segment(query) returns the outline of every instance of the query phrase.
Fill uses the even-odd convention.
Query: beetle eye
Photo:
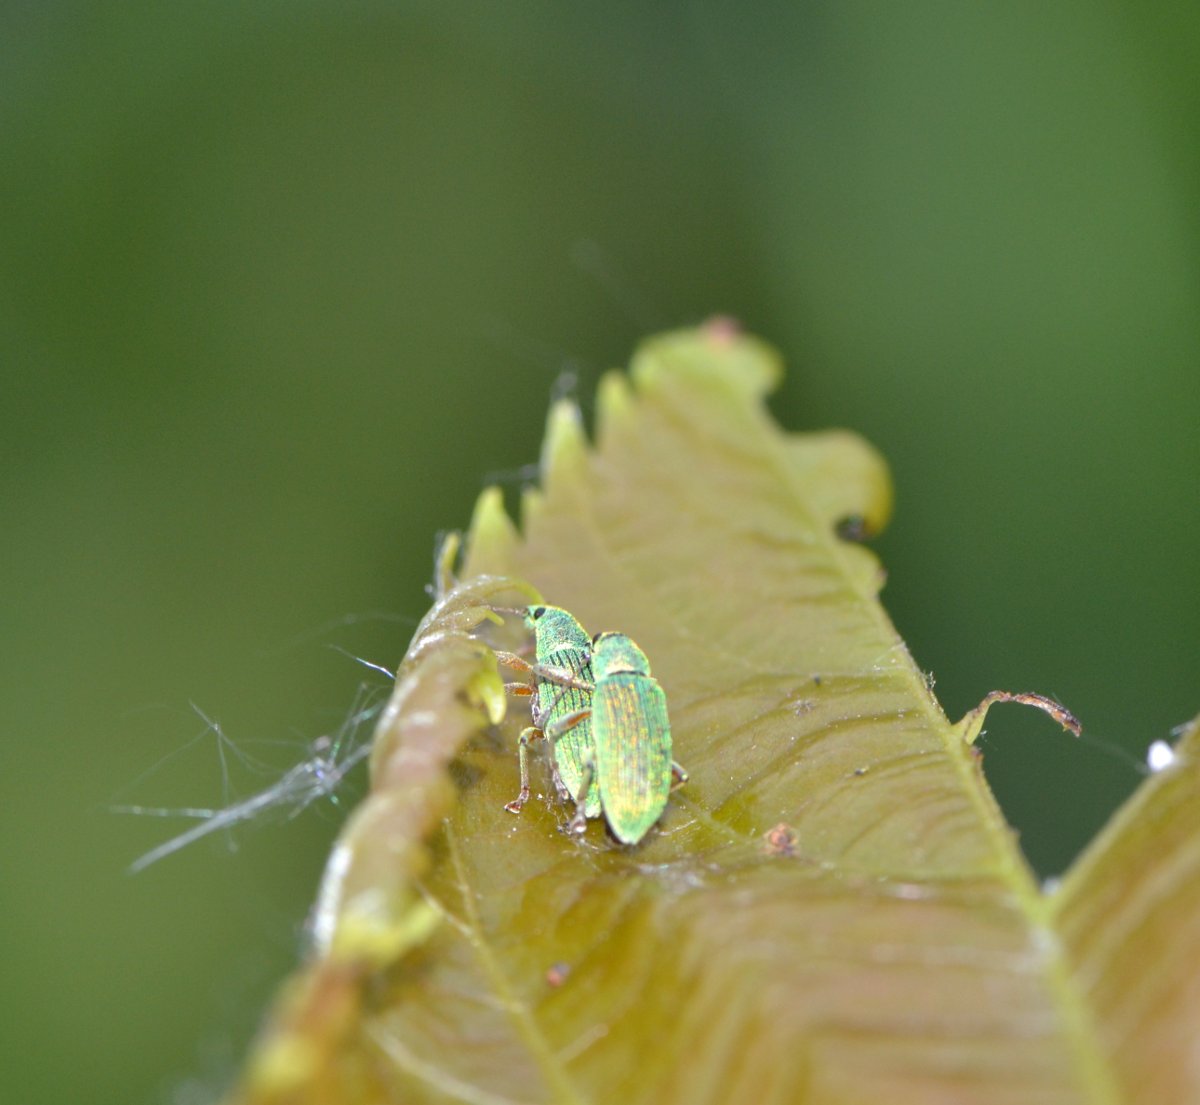
[[[530,616],[534,619],[540,619],[545,613],[547,609],[543,606],[537,606],[530,609]]]

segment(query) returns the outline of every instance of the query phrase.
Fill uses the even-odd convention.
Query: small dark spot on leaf
[[[565,982],[571,971],[570,965],[561,961],[552,964],[547,970],[545,976],[545,980],[548,985],[554,988],[560,987]]]
[[[781,822],[764,834],[764,852],[769,855],[780,856],[794,856],[798,839],[795,830],[788,824]]]
[[[852,514],[843,518],[836,524],[835,531],[840,538],[847,541],[860,542],[869,538],[872,534],[871,528],[863,515],[857,514]]]

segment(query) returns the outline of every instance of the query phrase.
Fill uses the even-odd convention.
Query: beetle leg
[[[578,678],[566,668],[530,662],[514,653],[501,650],[494,650],[499,663],[514,670],[529,674],[539,679],[562,687],[590,691],[594,691],[594,684]]]
[[[552,781],[560,801],[565,801],[570,795],[569,789],[563,781],[560,774],[556,763],[552,757],[551,761]]]
[[[686,783],[689,777],[687,771],[675,761],[671,760],[671,769],[673,777],[673,782],[670,789],[673,791]]]
[[[590,747],[583,752],[581,780],[576,805],[576,811],[568,827],[568,831],[574,834],[582,834],[586,829],[587,818],[586,813],[587,801],[594,777],[594,757]]]
[[[594,683],[579,678],[566,668],[537,664],[533,664],[529,667],[537,678],[565,689],[576,689],[590,692],[594,691]]]
[[[531,672],[532,668],[528,661],[515,653],[502,650],[494,650],[498,663],[516,670],[526,672]]]
[[[592,712],[590,708],[584,708],[565,715],[557,719],[551,724],[545,728],[543,735],[552,745],[564,735],[583,721],[590,717]]]
[[[541,730],[531,726],[522,731],[519,741],[519,762],[521,786],[518,797],[504,806],[506,810],[515,814],[520,812],[530,793],[528,765],[528,746],[531,741],[541,738],[543,734]]]
[[[540,694],[535,693],[531,705],[531,714],[533,725],[539,729],[544,729],[544,724],[550,712],[542,707]]]

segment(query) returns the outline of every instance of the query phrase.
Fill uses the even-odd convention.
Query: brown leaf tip
[[[742,333],[742,327],[738,320],[729,315],[716,315],[707,320],[701,327],[701,331],[708,342],[712,345],[719,348],[729,348]]]

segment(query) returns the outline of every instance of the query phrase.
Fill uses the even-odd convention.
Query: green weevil
[[[533,684],[506,684],[509,692],[533,696],[532,725],[521,733],[519,745],[520,789],[518,797],[504,807],[511,812],[519,813],[530,794],[528,759],[529,742],[551,733],[553,781],[560,796],[574,799],[580,817],[599,817],[602,799],[598,791],[583,796],[581,785],[592,764],[590,719],[593,675],[590,657],[592,641],[576,617],[559,607],[539,604],[526,607],[524,618],[527,626],[535,633],[535,660],[532,664],[509,652],[496,653],[504,665],[532,674]]]
[[[594,769],[586,772],[580,791],[590,804],[594,792],[598,790],[601,808],[615,837],[624,843],[637,844],[661,817],[671,792],[673,774],[681,784],[688,776],[672,759],[672,741],[665,693],[652,674],[646,654],[624,633],[606,632],[596,636],[590,657],[596,678],[591,700],[591,747]],[[578,812],[570,827],[580,833],[586,824]],[[555,732],[546,735],[555,740]]]

